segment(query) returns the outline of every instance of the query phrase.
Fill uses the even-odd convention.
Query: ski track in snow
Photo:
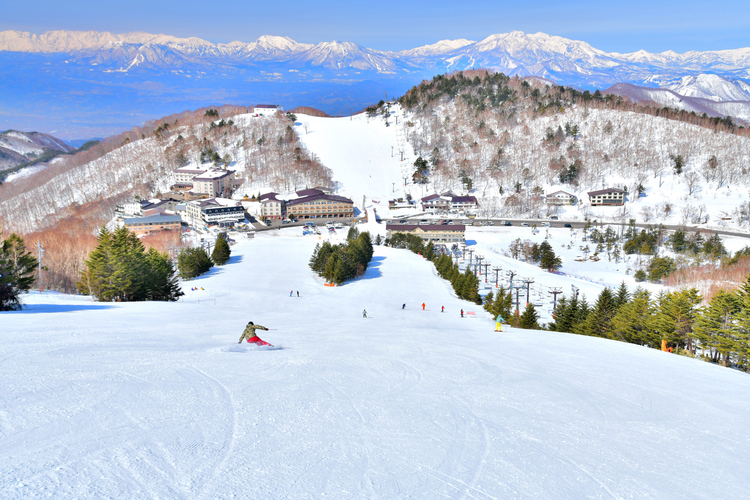
[[[49,294],[25,295],[26,311],[0,314],[3,337],[0,351],[0,499],[67,498],[387,498],[741,498],[747,490],[750,459],[750,376],[736,371],[634,345],[595,338],[509,328],[494,334],[494,322],[477,306],[457,299],[429,262],[409,252],[376,246],[374,262],[362,278],[339,287],[325,287],[306,265],[318,238],[300,236],[296,227],[242,241],[232,251],[242,258],[183,285],[186,290],[197,284],[205,289],[175,303],[112,303],[96,309],[89,298]],[[271,328],[261,338],[285,349],[263,350],[235,343],[248,320]],[[474,321],[459,318],[460,309],[476,313]],[[300,290],[301,297],[289,297],[289,290]],[[373,318],[361,319],[363,307]]]

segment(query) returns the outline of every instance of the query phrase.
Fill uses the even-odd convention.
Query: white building
[[[206,226],[223,222],[241,222],[245,220],[244,209],[242,205],[232,200],[223,199],[219,200],[215,199],[209,199],[205,200],[197,200],[187,203],[185,207],[185,216],[189,224],[195,227],[199,227]]]
[[[212,168],[192,178],[193,188],[192,193],[198,195],[205,195],[209,197],[225,196],[229,196],[235,187],[235,176],[234,171],[216,168]]]
[[[591,206],[620,206],[624,205],[625,197],[625,191],[617,188],[608,188],[601,190],[586,193],[588,194]]]
[[[570,193],[561,190],[546,195],[546,201],[548,205],[574,205],[577,200],[576,196]]]
[[[278,105],[268,105],[262,104],[260,105],[255,105],[253,109],[253,114],[260,116],[274,116],[277,111],[283,111],[282,107]]]

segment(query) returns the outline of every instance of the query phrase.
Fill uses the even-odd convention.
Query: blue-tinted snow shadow
[[[216,276],[225,272],[224,268],[229,265],[240,263],[242,260],[242,255],[237,255],[235,256],[230,256],[229,260],[224,265],[220,266],[214,265],[210,270],[203,274],[189,280],[184,280],[184,282],[189,283],[197,282],[213,276]]]
[[[370,262],[366,271],[359,279],[374,279],[383,276],[379,268],[383,260],[386,258],[382,256],[377,256],[372,258]]]
[[[9,311],[0,313],[17,314],[46,313],[57,313],[90,310],[103,310],[113,308],[109,305],[79,304],[32,304],[30,305],[24,305],[22,311]]]
[[[465,242],[466,246],[470,246],[475,245],[477,244],[476,240],[465,240]]]
[[[237,264],[241,262],[242,262],[243,256],[241,255],[234,255],[229,257],[229,259],[225,265]]]

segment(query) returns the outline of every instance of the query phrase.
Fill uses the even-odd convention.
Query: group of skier
[[[261,330],[268,331],[269,329],[260,325],[255,325],[251,320],[247,325],[240,338],[238,343],[242,343],[243,340],[247,340],[248,343],[252,343],[261,346],[273,346],[256,335],[256,331]],[[495,318],[496,322],[495,332],[502,332],[502,324],[505,320],[499,315]],[[367,312],[365,308],[362,314],[363,318],[367,318]],[[464,316],[464,310],[462,308],[459,313],[462,319]],[[424,312],[426,309],[426,304],[422,302],[421,307]],[[445,313],[445,306],[441,306],[441,313]],[[402,303],[402,310],[406,309],[406,304]],[[293,296],[294,291],[290,291],[290,297]],[[297,297],[299,297],[299,291],[297,291]]]

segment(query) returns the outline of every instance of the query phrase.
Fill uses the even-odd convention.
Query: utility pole
[[[527,292],[527,296],[526,305],[528,308],[530,297],[530,284],[535,282],[534,281],[534,280],[527,278],[528,279],[523,279],[523,281],[526,286]]]
[[[496,267],[492,270],[495,271],[496,275],[496,281],[495,279],[496,288],[498,288],[499,284],[499,272],[503,269],[500,267]]]
[[[513,287],[513,280],[514,276],[518,273],[515,271],[509,270],[505,272],[508,275],[509,279],[509,288],[512,289]]]
[[[473,249],[469,249],[468,251],[467,249],[467,253],[469,253],[469,266],[473,265],[472,264],[472,259],[474,251]]]
[[[516,287],[516,316],[517,318],[520,316],[519,311],[519,295],[520,287]]]
[[[481,264],[480,268],[481,267],[482,267],[486,268],[484,269],[485,283],[489,282],[488,281],[488,268],[489,268],[491,264],[489,263],[484,263],[486,264]]]
[[[477,266],[479,269],[479,274],[477,275],[481,276],[481,269],[482,265],[481,263],[483,259],[484,261],[484,257],[482,256],[477,255],[476,259],[477,261]]]
[[[556,298],[558,294],[562,293],[561,288],[559,287],[555,287],[550,291],[547,293],[552,294],[553,294],[553,313],[556,309]]]
[[[40,287],[40,292],[44,291],[43,287],[42,264],[42,255],[44,254],[44,250],[42,246],[40,241],[38,241],[38,267]]]

